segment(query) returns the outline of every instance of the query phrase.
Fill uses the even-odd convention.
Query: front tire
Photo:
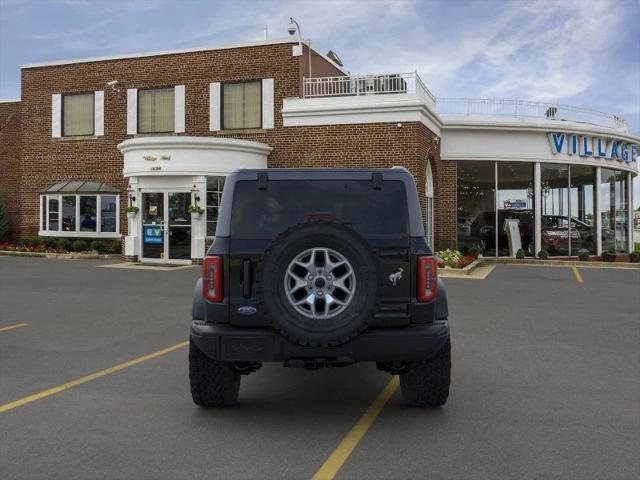
[[[213,360],[205,355],[190,338],[189,353],[189,373],[191,394],[194,403],[199,406],[208,408],[228,406],[236,404],[238,400],[241,374],[236,369],[232,363]]]
[[[422,407],[438,407],[444,405],[448,399],[450,383],[451,359],[451,349],[450,338],[440,349],[437,354],[428,360],[408,363],[405,370],[400,375],[400,383],[403,400],[408,405]]]

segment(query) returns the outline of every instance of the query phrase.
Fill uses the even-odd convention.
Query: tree
[[[4,241],[8,238],[10,230],[10,226],[5,207],[4,201],[0,197],[0,242]]]

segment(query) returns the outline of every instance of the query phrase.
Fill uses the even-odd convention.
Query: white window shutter
[[[221,85],[219,82],[209,83],[210,106],[209,104],[210,125],[209,130],[212,131],[221,131]]]
[[[137,89],[127,89],[127,134],[132,135],[138,134],[137,133]]]
[[[94,91],[94,136],[104,136],[104,91]]]
[[[52,94],[52,119],[51,123],[52,127],[52,137],[57,138],[62,136],[61,114],[62,112],[62,94]]]
[[[274,79],[270,78],[262,79],[262,129],[274,129]]]
[[[174,87],[174,103],[175,107],[174,122],[174,129],[176,133],[181,133],[185,132],[185,85],[178,85]]]

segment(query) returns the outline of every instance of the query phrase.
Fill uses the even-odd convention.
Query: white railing
[[[440,115],[495,116],[537,118],[552,120],[564,120],[598,125],[620,130],[628,133],[628,127],[625,120],[615,115],[585,108],[568,106],[552,102],[539,102],[515,100],[474,99],[462,98],[437,98],[437,110]]]
[[[373,95],[388,94],[417,93],[426,97],[435,103],[435,98],[426,87],[416,72],[404,73],[378,74],[343,76],[305,78],[303,82],[304,87],[303,92],[304,98],[345,96]]]

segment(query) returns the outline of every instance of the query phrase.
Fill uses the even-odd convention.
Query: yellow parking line
[[[2,332],[14,329],[28,326],[28,324],[26,323],[22,323],[18,324],[12,325],[9,326],[0,328],[0,332]]]
[[[397,389],[399,385],[399,376],[394,376],[367,410],[364,414],[352,428],[337,447],[312,478],[312,480],[332,480],[346,461],[368,430],[384,407],[389,399]]]
[[[577,282],[580,283],[584,283],[583,279],[580,273],[575,265],[571,267]]]
[[[0,406],[0,413],[8,411],[25,405],[35,401],[55,394],[71,388],[125,369],[179,349],[188,345],[189,341],[185,341],[163,349],[114,366],[49,389],[37,393]]]

